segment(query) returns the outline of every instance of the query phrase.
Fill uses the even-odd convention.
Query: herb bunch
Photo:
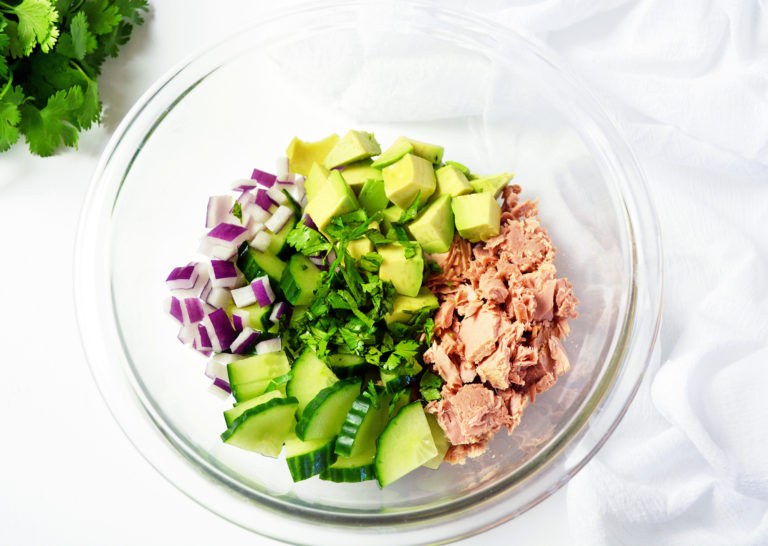
[[[59,146],[77,147],[79,132],[101,121],[102,105],[99,99],[97,78],[107,57],[116,57],[121,46],[127,43],[134,27],[143,23],[142,15],[149,8],[146,0],[0,0],[0,152],[8,150],[23,134],[31,152],[40,156],[51,156]]]

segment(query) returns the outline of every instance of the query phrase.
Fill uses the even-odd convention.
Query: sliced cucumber
[[[295,397],[299,403],[299,415],[303,412],[305,407],[321,390],[332,385],[338,381],[338,377],[330,370],[323,361],[319,359],[313,351],[307,348],[299,356],[294,362],[292,368],[293,378],[288,382],[286,391],[288,396]]]
[[[394,393],[399,391],[407,387],[413,383],[417,374],[421,371],[421,366],[417,364],[417,369],[413,375],[398,375],[389,373],[382,370],[380,374],[381,380],[387,392]]]
[[[224,442],[237,447],[272,457],[276,457],[280,454],[283,444],[295,423],[295,414],[298,404],[295,398],[275,398],[264,403],[248,409],[235,419],[229,427],[221,436]]]
[[[237,404],[232,408],[223,412],[225,418],[226,426],[229,427],[235,420],[247,410],[267,402],[272,399],[285,397],[284,395],[277,390],[275,390],[258,396],[249,400]]]
[[[277,233],[272,234],[269,245],[267,249],[267,252],[275,256],[287,257],[290,253],[290,248],[286,243],[288,235],[297,223],[297,217],[295,213]]]
[[[451,444],[438,422],[436,417],[432,414],[425,413],[432,435],[437,451],[437,455],[432,459],[424,463],[424,466],[435,470],[439,468]]]
[[[320,391],[305,408],[296,426],[296,435],[304,441],[334,436],[338,434],[355,399],[360,394],[361,380],[357,379],[346,379],[338,382]]]
[[[354,376],[359,376],[366,366],[365,359],[361,356],[353,354],[340,353],[336,354],[332,354],[328,356],[328,363],[338,377],[343,378]]]
[[[327,469],[320,474],[320,479],[340,483],[355,483],[375,479],[374,452],[363,455],[350,458],[344,457],[338,457],[336,461]]]
[[[322,273],[307,257],[301,254],[293,254],[290,259],[280,281],[280,287],[284,294],[286,299],[293,305],[307,305],[311,302],[315,292],[320,285]]]
[[[228,375],[233,395],[239,403],[256,397],[264,393],[272,379],[288,373],[290,369],[290,365],[284,351],[279,351],[250,357],[232,362],[227,365]]]
[[[294,434],[285,440],[286,461],[294,483],[304,480],[321,473],[331,466],[336,459],[333,449],[334,445],[334,438],[328,438],[306,441],[301,440]]]
[[[432,459],[438,454],[426,416],[420,402],[415,402],[403,408],[389,423],[379,438],[374,462],[377,479],[381,487],[385,487],[400,478]]]
[[[409,404],[411,400],[411,391],[408,389],[395,393],[389,409],[389,419],[392,420],[399,412],[403,408]]]
[[[257,303],[244,307],[238,308],[234,303],[230,303],[226,309],[227,312],[231,317],[234,311],[243,312],[247,313],[248,317],[246,326],[261,332],[268,330],[273,325],[269,318],[273,306],[271,304],[262,307]]]
[[[336,440],[335,449],[336,454],[348,457],[354,457],[366,453],[374,451],[377,439],[387,425],[391,396],[383,393],[375,401],[369,392],[363,391],[354,401],[348,413]]]
[[[238,251],[237,266],[249,282],[256,278],[267,274],[274,283],[279,283],[286,265],[280,258],[268,252],[261,252],[250,247],[247,243],[243,243]]]

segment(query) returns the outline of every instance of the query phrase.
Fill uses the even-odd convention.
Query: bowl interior
[[[501,490],[518,489],[576,435],[607,390],[626,343],[633,287],[633,237],[609,158],[609,144],[583,121],[588,117],[557,72],[532,50],[514,49],[458,19],[415,11],[409,17],[385,9],[374,28],[362,24],[358,10],[350,9],[305,19],[301,33],[290,27],[290,19],[272,21],[236,37],[229,45],[197,60],[159,90],[155,98],[136,114],[127,130],[142,136],[124,169],[111,175],[122,179],[101,206],[111,210],[107,234],[110,291],[114,323],[122,346],[126,373],[144,407],[161,431],[199,471],[258,502],[271,502],[306,514],[397,515],[434,509]],[[177,328],[160,310],[167,292],[163,282],[170,269],[193,259],[203,227],[207,196],[226,193],[232,180],[248,177],[253,166],[270,171],[293,135],[311,140],[352,128],[373,131],[383,146],[401,135],[446,146],[445,158],[460,161],[481,174],[513,170],[526,198],[539,200],[540,218],[557,248],[558,274],[572,279],[579,302],[579,315],[565,344],[573,368],[549,391],[537,398],[511,436],[500,432],[485,455],[457,468],[446,464],[436,471],[421,469],[381,491],[373,482],[350,485],[323,482],[316,478],[294,485],[283,462],[225,446],[218,438],[225,426],[221,412],[231,406],[208,392],[204,358],[176,341]]]

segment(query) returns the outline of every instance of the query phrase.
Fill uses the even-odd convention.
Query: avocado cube
[[[450,165],[455,167],[460,171],[467,177],[471,176],[470,175],[470,169],[466,166],[458,162],[452,161],[445,161],[445,165]]]
[[[413,297],[398,295],[394,299],[392,311],[386,314],[384,318],[387,325],[396,322],[408,323],[413,313],[423,308],[438,307],[439,303],[435,295],[426,287],[421,287],[417,295]]]
[[[386,195],[393,203],[403,209],[407,209],[419,194],[419,205],[426,203],[429,197],[434,193],[436,186],[435,174],[431,163],[424,159],[413,154],[406,154],[402,159],[383,169],[383,175]]]
[[[422,282],[424,262],[420,246],[414,242],[416,249],[416,254],[408,259],[405,254],[406,248],[400,243],[393,243],[377,248],[383,259],[379,269],[379,275],[381,279],[391,281],[399,294],[413,297],[417,295],[421,287]]]
[[[352,257],[357,261],[366,254],[374,251],[374,247],[372,242],[365,236],[358,239],[353,240],[348,243],[347,250]],[[374,229],[379,229],[379,224],[375,220],[369,224],[369,228]]]
[[[475,192],[489,192],[495,197],[501,189],[502,189],[511,181],[514,176],[512,173],[502,173],[496,175],[484,176],[475,178],[469,181],[471,186]]]
[[[314,163],[322,164],[328,154],[335,146],[339,140],[339,136],[335,133],[317,142],[305,142],[294,136],[286,150],[286,154],[289,160],[289,164],[291,172],[307,176],[311,168]]]
[[[442,161],[444,150],[445,149],[441,146],[426,143],[403,137],[399,137],[393,144],[394,147],[399,142],[406,141],[413,147],[413,154],[426,160],[434,164],[438,164]]]
[[[368,180],[383,180],[382,170],[372,167],[370,159],[366,159],[345,166],[342,171],[342,175],[347,184],[352,188],[356,195],[360,193],[361,189]]]
[[[397,222],[402,215],[405,211],[401,208],[395,205],[390,207],[383,210],[382,213],[383,220],[382,221],[382,225],[384,229],[385,236],[391,230],[393,222]]]
[[[373,134],[362,131],[350,130],[329,152],[324,161],[324,166],[329,169],[371,157],[381,153],[381,149]]]
[[[443,195],[449,195],[454,197],[471,193],[473,192],[473,188],[464,173],[459,169],[452,165],[447,165],[436,170],[436,191],[432,198],[434,199]]]
[[[397,140],[380,156],[372,162],[372,166],[378,168],[382,168],[390,165],[401,159],[406,153],[413,153],[414,149],[412,144],[403,138]]]
[[[317,226],[321,230],[329,224],[332,217],[342,215],[360,208],[352,191],[337,170],[332,170],[323,189],[310,200],[306,208],[306,212]]]
[[[326,186],[328,178],[330,174],[329,170],[318,163],[314,163],[310,169],[309,173],[305,181],[305,190],[308,200],[311,200]]]
[[[408,230],[415,240],[420,243],[424,252],[429,253],[440,253],[448,251],[452,243],[454,234],[454,219],[451,204],[451,195],[444,195],[428,205],[407,227]]]
[[[461,236],[471,242],[477,242],[498,235],[500,231],[500,220],[501,208],[495,199],[492,193],[488,192],[477,193],[459,196],[452,199],[452,209],[454,214],[455,226]]]
[[[384,210],[389,202],[385,190],[383,180],[379,180],[369,179],[364,185],[359,194],[358,199],[361,206],[366,212],[370,216],[376,212]]]

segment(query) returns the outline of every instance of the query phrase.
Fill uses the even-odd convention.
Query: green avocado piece
[[[366,159],[345,166],[342,171],[342,175],[347,183],[353,190],[358,195],[362,188],[367,181],[372,179],[377,180],[383,180],[382,170],[371,167],[371,159]]]
[[[423,308],[438,307],[439,303],[435,295],[426,287],[421,287],[417,295],[413,297],[401,295],[397,295],[393,302],[393,307],[391,312],[386,314],[384,318],[387,325],[396,322],[407,323],[410,319],[413,313]]]
[[[387,208],[382,211],[382,216],[383,218],[382,225],[384,229],[384,235],[388,234],[392,227],[392,222],[397,222],[402,215],[405,210],[395,205]]]
[[[448,165],[455,167],[460,171],[467,177],[471,176],[470,175],[470,169],[466,166],[458,162],[452,161],[446,161],[445,164]]]
[[[413,154],[426,160],[434,164],[439,164],[442,160],[444,151],[444,147],[414,140],[404,137],[399,137],[393,144],[394,147],[399,142],[404,141],[410,143],[413,148]]]
[[[383,180],[379,180],[369,179],[363,186],[360,191],[358,199],[361,206],[366,212],[370,216],[376,212],[384,210],[389,202],[385,190]]]
[[[324,166],[329,169],[371,157],[381,153],[381,149],[373,134],[363,131],[351,130],[343,137],[342,137],[330,151],[324,161]]]
[[[440,253],[448,251],[453,240],[454,232],[454,219],[451,204],[452,196],[444,195],[428,205],[412,222],[407,225],[407,229],[416,241],[421,244],[423,251],[427,253]]]
[[[368,253],[374,252],[374,247],[372,242],[365,236],[351,241],[350,240],[347,246],[347,251],[356,261],[360,261],[361,257]],[[378,229],[379,225],[377,221],[373,221],[369,224],[369,228],[374,229]]]
[[[317,142],[305,142],[295,137],[291,141],[286,150],[286,154],[289,160],[289,164],[291,172],[307,176],[311,168],[314,163],[322,164],[328,154],[335,146],[339,140],[339,136],[335,133]]]
[[[498,235],[500,231],[500,218],[501,210],[492,193],[488,192],[477,193],[459,196],[452,199],[452,209],[454,214],[455,226],[461,236],[471,242],[477,242],[481,240],[486,240],[493,236]]]
[[[332,217],[341,215],[358,209],[359,205],[354,194],[337,170],[332,170],[322,191],[316,194],[308,203],[305,211],[317,226],[321,230],[330,223]]]
[[[422,282],[424,262],[420,246],[415,243],[416,253],[413,257],[405,258],[405,247],[400,243],[392,243],[378,248],[378,252],[382,256],[383,260],[379,268],[379,275],[381,279],[391,281],[399,294],[413,297],[417,295],[421,287]]]
[[[452,165],[447,165],[436,170],[436,190],[433,196],[433,200],[438,197],[445,195],[449,195],[454,197],[474,192],[473,188],[464,173],[458,168]]]
[[[371,167],[382,168],[392,164],[401,159],[406,153],[413,153],[414,149],[413,145],[405,139],[398,139],[380,156],[372,162]]]
[[[436,187],[436,181],[432,163],[418,156],[409,153],[395,163],[382,169],[386,194],[389,200],[402,209],[407,209],[419,194],[419,206],[425,203],[434,192]]]
[[[475,192],[490,192],[495,197],[501,189],[502,189],[511,181],[514,176],[512,173],[500,173],[500,174],[478,177],[468,181]]]
[[[314,163],[311,167],[308,175],[305,181],[305,190],[308,200],[312,200],[327,183],[328,178],[330,174],[329,170],[318,163]]]

